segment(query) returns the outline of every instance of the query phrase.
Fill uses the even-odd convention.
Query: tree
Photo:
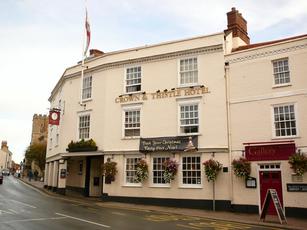
[[[25,153],[25,157],[27,161],[28,161],[30,165],[33,160],[41,170],[44,170],[45,166],[46,158],[46,143],[34,143],[28,147]]]

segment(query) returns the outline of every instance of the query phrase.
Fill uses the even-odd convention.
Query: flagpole
[[[83,87],[84,71],[84,64],[85,56],[84,51],[85,47],[85,43],[86,29],[84,30],[83,28],[83,37],[82,41],[83,39],[82,46],[82,55],[81,68],[81,72],[80,89],[80,105],[83,105],[82,101]],[[86,14],[86,0],[84,1],[85,9],[85,16]],[[85,19],[86,21],[86,18]]]

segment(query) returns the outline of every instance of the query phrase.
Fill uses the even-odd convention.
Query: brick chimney
[[[230,32],[232,32],[233,38],[239,38],[245,42],[247,46],[249,43],[250,45],[250,38],[248,37],[247,28],[247,21],[243,18],[241,13],[234,7],[233,7],[230,12],[227,13],[227,22],[228,20],[227,30],[225,30],[225,33]]]
[[[1,150],[5,151],[6,153],[8,150],[7,141],[2,141],[1,146]]]
[[[97,49],[90,49],[90,56],[94,56],[95,57],[100,56],[104,54],[105,53]]]

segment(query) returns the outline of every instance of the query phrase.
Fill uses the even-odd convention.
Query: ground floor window
[[[136,164],[142,159],[139,157],[128,157],[130,158],[126,158],[125,176],[125,180],[127,184],[138,184],[135,179],[136,179]]]
[[[165,168],[163,165],[164,162],[170,158],[168,157],[154,157],[153,160],[153,176],[152,180],[153,184],[167,184],[164,179],[163,176],[163,175]]]
[[[182,159],[182,184],[185,185],[200,185],[201,183],[201,163],[200,156],[183,156]]]

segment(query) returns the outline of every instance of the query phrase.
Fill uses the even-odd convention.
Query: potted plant
[[[234,171],[234,174],[238,177],[240,177],[246,179],[248,178],[251,172],[251,164],[246,158],[240,157],[237,161],[235,158],[232,162],[232,166]]]
[[[291,167],[296,175],[301,176],[307,171],[307,158],[304,154],[300,153],[295,153],[289,157],[289,161],[288,162],[291,166]]]
[[[117,163],[116,162],[112,162],[110,158],[109,159],[108,157],[107,162],[106,162],[102,165],[103,173],[105,177],[105,183],[107,184],[111,184],[112,181],[115,181],[115,176],[117,173],[118,172],[116,167]]]
[[[209,160],[204,162],[203,164],[205,167],[205,173],[207,177],[208,182],[213,181],[213,183],[216,179],[218,174],[221,170],[222,168],[222,164],[219,163],[219,162],[212,159]]]
[[[72,141],[68,144],[68,148],[66,150],[69,152],[74,152],[91,151],[97,151],[98,148],[94,140],[92,139],[86,140],[82,139],[79,141],[75,141],[77,142]]]
[[[136,165],[136,175],[135,180],[137,183],[141,183],[148,178],[148,165],[145,159],[141,159]]]
[[[176,160],[174,159],[167,159],[167,160],[163,162],[164,171],[163,174],[163,179],[164,179],[166,183],[170,183],[172,179],[173,181],[174,179],[178,169],[178,164]]]

